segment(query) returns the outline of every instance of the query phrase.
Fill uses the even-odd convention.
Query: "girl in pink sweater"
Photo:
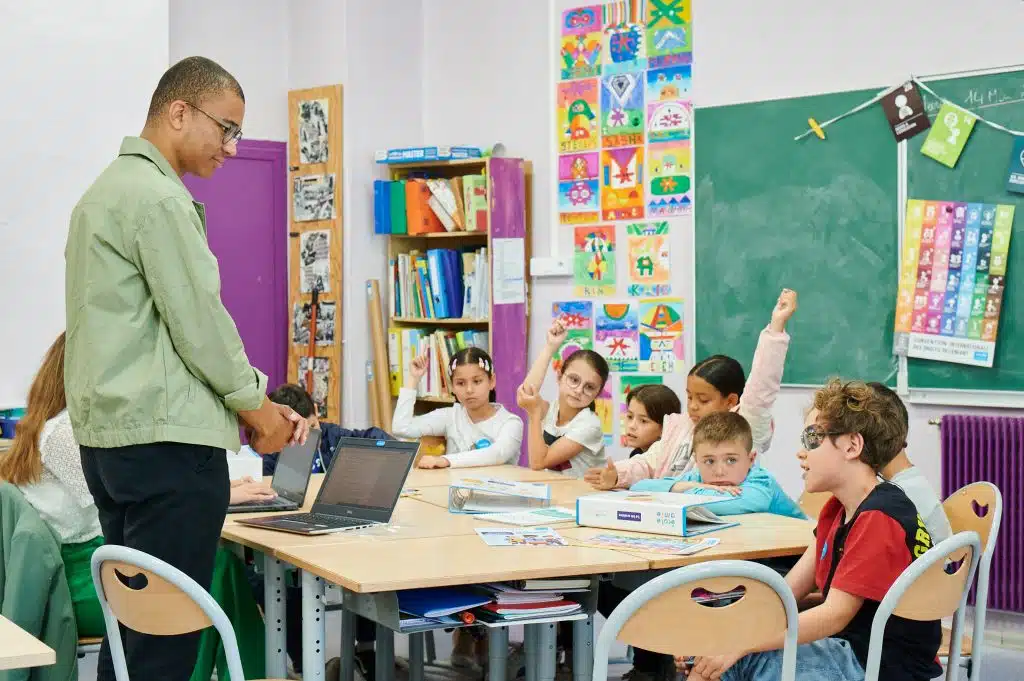
[[[779,391],[789,340],[784,328],[797,307],[797,295],[795,291],[783,289],[773,310],[769,326],[761,332],[753,360],[749,380],[745,380],[743,369],[735,359],[722,355],[714,355],[701,361],[690,370],[687,380],[687,415],[666,415],[661,439],[640,455],[588,470],[584,478],[598,489],[624,489],[643,479],[679,476],[693,468],[691,445],[693,426],[705,415],[716,412],[735,411],[744,416],[751,426],[755,450],[761,455],[770,447],[773,432],[772,407]]]

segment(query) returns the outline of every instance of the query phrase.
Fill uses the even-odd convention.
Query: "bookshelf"
[[[443,357],[452,349],[487,334],[483,345],[495,362],[497,399],[509,409],[517,410],[514,393],[527,372],[529,297],[527,270],[530,256],[529,198],[532,170],[529,162],[512,158],[476,159],[387,165],[386,181],[394,183],[431,179],[448,180],[454,197],[463,181],[450,182],[455,178],[484,176],[484,193],[480,199],[477,226],[482,219],[487,224],[472,232],[467,212],[473,210],[468,198],[463,195],[455,209],[463,213],[462,223],[450,231],[437,220],[428,233],[390,233],[391,225],[377,230],[388,229],[388,285],[384,305],[387,316],[391,395],[396,396],[410,362],[410,341],[403,331],[412,331],[413,342],[430,343],[438,349],[428,376],[429,387],[422,383],[416,411],[420,413],[455,403],[441,374]],[[414,292],[408,280],[424,281],[414,274],[416,257],[426,260],[431,250],[456,250],[461,284],[463,315],[439,317],[424,296],[413,302]],[[467,270],[472,272],[468,281],[470,288],[484,286],[478,296],[486,296],[485,303],[466,307],[465,288]],[[441,341],[423,340],[425,335],[440,332],[454,337],[445,349],[440,348]],[[404,206],[408,231],[421,230],[412,219],[416,209]],[[408,196],[408,184],[378,189]],[[376,198],[376,213],[397,211],[393,201],[387,209],[379,206],[382,196]],[[521,294],[515,295],[516,286],[502,286],[518,277],[522,277]],[[465,252],[473,254],[471,268],[466,264]],[[484,268],[478,276],[475,270],[482,262]],[[432,283],[429,268],[424,279]],[[495,253],[504,260],[495,262]],[[518,254],[523,254],[520,269]]]

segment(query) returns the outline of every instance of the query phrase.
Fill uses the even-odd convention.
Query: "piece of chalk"
[[[819,138],[819,139],[825,140],[825,134],[822,128],[814,118],[809,118],[808,123],[812,130]]]

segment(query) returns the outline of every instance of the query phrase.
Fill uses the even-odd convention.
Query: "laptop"
[[[310,512],[263,517],[239,519],[238,523],[260,528],[306,535],[315,535],[333,533],[385,524],[389,522],[417,453],[418,443],[360,438],[341,438],[334,457]]]
[[[320,430],[311,430],[304,444],[285,447],[279,454],[272,482],[272,488],[277,494],[276,498],[267,500],[253,501],[229,505],[227,513],[246,513],[268,511],[291,511],[299,509],[304,502],[314,459],[317,453],[321,435]]]

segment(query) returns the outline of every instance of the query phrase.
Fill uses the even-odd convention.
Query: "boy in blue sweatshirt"
[[[807,518],[799,507],[782,489],[772,474],[761,466],[753,467],[756,453],[753,449],[751,428],[745,418],[737,413],[728,411],[709,414],[701,419],[694,428],[692,443],[696,467],[677,477],[643,480],[634,484],[630,490],[654,492],[682,492],[715,496],[730,495],[731,499],[714,504],[713,511],[718,515],[733,515],[749,513],[769,513],[801,519]]]

